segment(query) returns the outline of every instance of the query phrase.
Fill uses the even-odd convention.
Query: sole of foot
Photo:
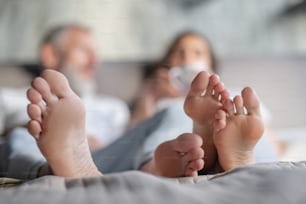
[[[184,105],[184,109],[186,114],[193,120],[194,126],[193,133],[201,136],[203,140],[203,144],[202,147],[205,151],[205,158],[204,156],[205,165],[204,172],[209,172],[213,170],[215,166],[217,158],[217,152],[213,140],[215,114],[222,106],[221,100],[229,97],[229,93],[222,83],[217,75],[212,75],[207,72],[203,71],[198,74],[193,81],[191,85],[190,90],[186,98]]]
[[[59,176],[70,177],[80,177],[97,176],[102,174],[97,169],[92,160],[85,131],[85,109],[83,104],[80,99],[71,89],[66,78],[61,73],[51,70],[45,70],[40,77],[35,78],[32,83],[32,87],[27,92],[27,96],[30,101],[28,108],[28,114],[30,118],[28,125],[28,130],[32,136],[36,139],[39,149],[45,157],[54,174]]]
[[[218,110],[215,116],[215,122],[214,127],[215,131],[214,136],[214,142],[217,149],[219,159],[219,163],[223,170],[227,171],[242,165],[245,165],[254,163],[253,151],[256,144],[262,136],[264,130],[264,126],[260,111],[260,102],[254,90],[248,87],[243,89],[241,96],[237,96],[232,100],[228,99],[223,101],[223,109]]]

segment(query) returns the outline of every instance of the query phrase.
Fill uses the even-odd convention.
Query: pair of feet
[[[185,113],[193,120],[194,126],[193,133],[183,134],[171,141],[166,142],[159,145],[154,154],[154,158],[142,167],[143,170],[155,174],[168,177],[191,176],[196,176],[200,170],[205,173],[211,172],[216,173],[220,171],[226,171],[242,165],[254,163],[253,150],[257,142],[263,134],[263,123],[260,113],[260,105],[259,100],[254,91],[248,87],[243,89],[240,96],[236,96],[232,101],[229,97],[229,93],[217,75],[211,75],[206,72],[201,72],[193,81],[189,92],[186,98],[184,106]]]
[[[194,120],[194,134],[183,134],[174,140],[163,143],[157,149],[151,163],[150,171],[157,175],[172,177],[181,176],[193,176],[204,166],[211,169],[217,157],[222,168],[228,170],[237,166],[247,164],[253,161],[253,148],[263,132],[263,125],[260,115],[258,98],[250,88],[245,88],[242,92],[242,96],[236,96],[232,102],[228,97],[228,93],[217,76],[202,72],[194,80],[185,102],[185,113]],[[80,99],[71,89],[66,78],[56,71],[47,70],[42,73],[41,77],[35,78],[32,83],[32,87],[27,91],[27,96],[30,101],[28,112],[30,118],[28,129],[31,135],[36,138],[38,146],[47,160],[55,175],[67,177],[78,177],[97,176],[101,175],[92,160],[85,131],[85,109]]]

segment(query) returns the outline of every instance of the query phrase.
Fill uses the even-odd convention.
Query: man
[[[58,70],[66,76],[71,85],[73,90],[83,99],[87,112],[87,122],[86,124],[90,147],[95,148],[107,145],[116,139],[123,131],[129,118],[129,112],[126,104],[118,99],[111,97],[100,97],[95,94],[95,82],[98,60],[94,41],[91,33],[89,29],[80,25],[68,25],[56,27],[49,32],[42,41],[40,51],[40,57],[42,64],[45,68]]]
[[[89,143],[92,149],[99,148],[107,145],[116,139],[123,131],[129,118],[129,112],[125,103],[116,98],[103,96],[97,96],[95,91],[95,81],[98,62],[97,58],[97,54],[94,41],[91,33],[89,29],[80,25],[73,24],[55,27],[48,32],[44,37],[40,45],[39,54],[42,69],[54,69],[64,74],[68,79],[73,89],[83,100],[85,104],[87,113],[87,119],[86,124]],[[12,117],[19,120],[9,126],[19,125],[23,123],[26,124],[27,118],[24,113],[25,108],[27,103],[23,93],[21,99],[13,103],[19,103],[11,106],[12,111],[11,117],[7,120],[11,120]],[[6,98],[8,94],[4,94],[3,101],[7,104],[11,103],[4,100],[10,100],[14,101],[15,96],[21,94],[19,93],[10,99]]]
[[[40,45],[39,54],[42,70],[51,69],[61,72],[67,77],[74,91],[82,100],[86,108],[86,133],[91,150],[107,146],[119,137],[125,129],[129,116],[129,111],[127,105],[122,101],[116,98],[107,96],[98,96],[95,92],[95,82],[98,60],[93,37],[89,29],[81,25],[72,24],[56,27],[47,32]],[[19,165],[27,166],[26,162],[33,159],[39,161],[34,165],[28,166],[29,171],[40,167],[44,160],[36,146],[34,141],[30,138],[26,129],[20,126],[27,124],[28,119],[26,112],[28,101],[26,98],[25,89],[20,90],[4,88],[0,90],[0,107],[1,119],[4,125],[3,129],[13,129],[7,136],[10,152],[8,158],[8,166],[1,168],[13,173],[7,176],[15,177],[13,169],[18,169]],[[17,177],[31,178],[32,175],[23,176],[23,175]]]

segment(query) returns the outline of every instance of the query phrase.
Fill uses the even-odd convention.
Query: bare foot
[[[142,171],[148,172],[155,175],[167,177],[197,176],[197,171],[203,168],[204,164],[203,158],[205,153],[201,147],[203,142],[200,136],[193,134],[186,134],[181,135],[175,139],[170,141],[165,142],[159,145],[155,151],[153,159],[142,167]]]
[[[45,70],[40,77],[35,78],[32,83],[32,87],[27,91],[27,96],[31,103],[28,107],[28,113],[31,120],[28,122],[28,129],[31,135],[36,138],[40,150],[47,160],[55,175],[67,177],[79,177],[96,176],[101,174],[97,169],[92,160],[85,132],[85,110],[83,105],[79,98],[71,89],[66,78],[61,73],[51,70]]]
[[[260,105],[259,100],[255,93],[252,89],[247,87],[242,92],[242,96],[236,96],[233,101],[228,99],[223,101],[224,106],[224,110],[219,110],[216,114],[216,120],[214,125],[215,131],[214,140],[218,153],[219,159],[219,163],[225,171],[232,169],[239,166],[254,163],[253,151],[256,144],[263,134],[264,126],[260,112]]]
[[[222,103],[220,102],[222,98],[228,98],[229,93],[224,87],[217,75],[211,75],[207,72],[200,72],[197,76],[193,81],[189,92],[184,105],[184,109],[187,115],[193,120],[194,126],[193,132],[196,134],[201,136],[203,140],[203,145],[202,147],[205,151],[205,155],[204,160],[205,166],[203,170],[204,172],[208,172],[212,171],[215,166],[217,159],[217,154],[216,149],[214,145],[213,138],[213,134],[214,130],[213,126],[215,119],[215,115],[217,111],[222,107]]]

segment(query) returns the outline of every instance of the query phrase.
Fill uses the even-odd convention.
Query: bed
[[[260,164],[241,167],[226,173],[216,175],[171,179],[161,178],[134,171],[107,175],[101,177],[77,179],[66,179],[61,177],[49,176],[26,182],[10,179],[6,179],[2,178],[1,183],[0,195],[1,203],[8,203],[12,204],[19,203],[28,204],[43,203],[72,204],[83,203],[126,204],[161,203],[169,204],[210,203],[218,204],[241,203],[255,204],[262,203],[275,203],[280,204],[284,203],[297,204],[306,203],[306,162],[277,162],[279,163]]]
[[[306,161],[300,162],[280,162],[265,164],[259,164],[241,167],[226,173],[217,175],[202,176],[191,178],[165,179],[138,172],[127,172],[107,175],[103,177],[78,179],[69,179],[53,176],[44,177],[30,181],[23,181],[7,178],[0,178],[0,203],[22,203],[26,204],[45,203],[73,204],[82,203],[128,204],[149,203],[165,203],[169,204],[192,203],[213,203],[217,204],[230,203],[275,203],[279,204],[284,203],[297,204],[306,203]],[[277,134],[288,146],[285,160],[306,160],[306,128],[305,106],[306,96],[304,89],[305,85],[305,59],[275,58],[273,59],[244,59],[228,60],[223,62],[226,68],[221,68],[221,75],[227,85],[238,87],[249,85],[254,86],[263,100],[271,110],[273,116],[271,125]],[[134,63],[108,63],[100,73],[99,88],[101,93],[107,93],[120,97],[128,102],[135,94],[140,84],[140,70],[141,64]],[[20,76],[19,69],[1,68],[0,85],[21,86],[30,82],[29,80],[15,79]],[[127,82],[130,89],[126,91]],[[15,76],[13,80],[7,76]],[[116,86],[111,85],[116,82]],[[107,87],[113,89],[103,89]],[[295,148],[298,143],[299,148]],[[105,77],[109,75],[114,77]],[[20,84],[11,84],[16,82]]]

